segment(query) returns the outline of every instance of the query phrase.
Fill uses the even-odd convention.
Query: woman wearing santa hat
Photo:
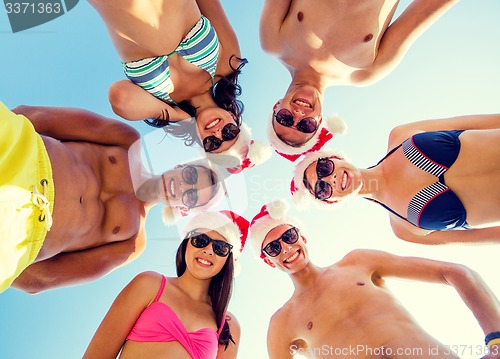
[[[115,300],[91,341],[83,358],[116,358],[121,351],[120,358],[132,358],[143,357],[166,358],[223,359],[236,358],[240,333],[239,325],[234,316],[227,311],[233,283],[234,267],[246,241],[249,223],[246,219],[229,211],[201,213],[193,218],[183,230],[184,238],[178,249],[176,257],[177,277],[168,278],[156,272],[144,272],[136,276],[122,291]]]
[[[500,176],[500,114],[463,116],[446,119],[422,121],[399,126],[390,131],[388,153],[376,165],[365,169],[359,169],[344,160],[343,156],[331,151],[323,151],[307,154],[296,167],[291,188],[295,203],[304,206],[310,201],[324,208],[331,208],[351,197],[362,197],[377,203],[389,211],[391,226],[396,236],[407,241],[425,244],[441,244],[453,242],[492,243],[500,242]]]

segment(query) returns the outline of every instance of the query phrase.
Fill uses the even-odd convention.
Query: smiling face
[[[199,112],[196,119],[197,128],[199,136],[202,142],[209,136],[214,136],[222,141],[222,133],[224,126],[231,124],[239,126],[232,113],[218,107],[207,107]],[[220,153],[229,149],[237,140],[238,136],[237,135],[234,139],[225,141],[220,145],[220,147],[210,153]]]
[[[281,246],[281,251],[277,256],[272,257],[265,253],[264,254],[267,260],[283,271],[290,274],[295,273],[303,269],[308,264],[309,260],[303,239],[299,232],[299,236],[298,241],[292,244],[288,244],[280,240],[279,242]],[[270,243],[278,239],[288,230],[293,227],[287,223],[276,227],[269,231],[264,239],[261,249],[265,247]]]
[[[197,248],[192,245],[190,241],[187,242],[185,257],[186,266],[190,273],[197,279],[211,279],[221,271],[228,258],[232,258],[232,256],[223,257],[214,253],[213,246],[213,242],[208,243],[207,247]],[[212,240],[220,240],[226,242],[227,241],[222,235],[215,231],[208,229],[197,229],[196,232],[207,234]]]
[[[318,167],[318,161],[314,161],[308,166],[304,172],[304,184],[309,191],[309,193],[319,199],[331,202],[337,202],[357,195],[361,189],[363,183],[360,170],[348,162],[334,157],[329,157],[325,162],[330,165],[329,160],[333,165],[332,172],[326,176],[318,175],[318,171],[321,173],[324,168]]]
[[[212,171],[206,167],[198,165],[185,165],[166,172],[159,177],[155,177],[155,189],[157,200],[161,202],[166,203],[173,207],[185,207],[190,208],[202,206],[206,204],[213,198],[216,188],[215,178]]]
[[[279,138],[285,143],[294,147],[299,147],[304,144],[313,137],[316,132],[308,133],[301,132],[297,128],[298,123],[305,118],[313,118],[319,126],[321,122],[321,113],[322,111],[321,96],[317,89],[309,85],[303,85],[287,93],[283,99],[277,102],[273,108],[274,114],[276,114],[282,109],[290,112],[293,116],[293,125],[290,127],[282,125],[276,119],[274,115],[272,119],[273,128]]]

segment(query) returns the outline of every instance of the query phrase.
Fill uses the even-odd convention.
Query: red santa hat
[[[181,234],[185,238],[189,232],[201,229],[207,229],[218,232],[222,236],[233,246],[233,259],[236,260],[240,255],[245,245],[248,234],[249,222],[243,217],[229,210],[223,210],[219,212],[211,212],[209,211],[201,213],[193,217],[183,229]]]
[[[338,203],[333,201],[323,201],[314,197],[309,191],[303,183],[304,173],[307,168],[314,162],[321,158],[334,158],[344,160],[344,157],[341,153],[330,150],[326,150],[322,151],[307,153],[302,160],[297,164],[294,170],[294,175],[291,182],[290,189],[293,199],[294,204],[300,209],[307,208],[311,203],[318,207],[325,209],[332,209],[337,207],[332,204]]]
[[[299,228],[303,234],[304,232],[302,223],[298,220],[292,217],[288,216],[288,212],[289,208],[287,203],[282,200],[276,200],[263,206],[260,211],[253,218],[250,223],[249,238],[251,246],[260,257],[264,259],[265,257],[262,251],[262,243],[269,232],[273,229],[281,225],[287,224]]]
[[[302,155],[312,152],[319,151],[334,135],[346,133],[347,127],[345,123],[338,115],[334,114],[325,121],[320,121],[318,128],[313,137],[301,146],[297,147],[290,146],[282,141],[277,135],[273,126],[273,117],[268,121],[267,133],[270,144],[279,155],[293,162],[297,160]]]
[[[215,164],[225,167],[227,171],[233,174],[239,173],[245,169],[251,168],[266,161],[271,157],[272,151],[268,146],[258,141],[251,140],[251,129],[243,122],[240,127],[240,132],[234,144],[230,148],[225,151],[217,153],[207,153],[207,158]]]

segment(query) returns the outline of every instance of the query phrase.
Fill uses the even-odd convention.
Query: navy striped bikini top
[[[463,130],[453,130],[451,131],[440,131],[419,133],[411,137],[395,148],[388,152],[386,156],[376,164],[379,164],[401,147],[406,158],[413,164],[420,169],[437,177],[437,181],[419,191],[411,200],[408,206],[406,218],[396,212],[383,203],[373,199],[368,199],[379,204],[398,217],[420,228],[431,230],[445,230],[459,228],[468,228],[466,220],[467,213],[461,201],[455,193],[445,184],[444,175],[456,160],[460,152],[460,142],[459,137]]]

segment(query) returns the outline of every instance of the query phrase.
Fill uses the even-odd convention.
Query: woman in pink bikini
[[[139,274],[121,291],[97,330],[84,355],[84,359],[97,358],[115,358],[120,354],[121,359],[133,358],[222,359],[236,358],[240,333],[239,325],[234,316],[227,312],[228,303],[231,295],[235,262],[242,250],[248,233],[248,220],[228,211],[202,213],[193,218],[184,229],[185,237],[178,249],[176,257],[177,277],[169,278],[154,272],[144,272]]]

